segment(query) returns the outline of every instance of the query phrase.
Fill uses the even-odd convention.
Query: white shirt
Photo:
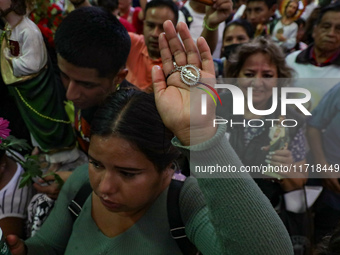
[[[11,180],[7,184],[4,188],[0,190],[0,219],[7,218],[5,217],[9,217],[26,218],[27,206],[29,202],[32,197],[32,188],[26,186],[22,188],[19,188],[20,180],[21,180],[21,176],[24,171],[20,164],[16,162],[17,168],[15,173]],[[11,155],[7,153],[8,156]]]
[[[301,53],[301,51],[297,51],[290,54],[286,57],[286,63],[296,71],[295,79],[296,79],[293,85],[295,87],[304,88],[308,89],[311,93],[311,99],[308,103],[308,110],[313,110],[318,104],[324,95],[333,87],[340,82],[340,67],[336,65],[330,65],[321,67],[310,64],[304,64],[295,62],[297,56]]]
[[[190,5],[190,1],[187,1],[184,6],[185,6],[193,18],[193,21],[190,26],[190,33],[194,41],[196,42],[199,37],[200,37],[203,30],[203,22],[205,15],[205,14],[195,12],[191,7]],[[223,21],[219,26],[218,31],[218,41],[215,50],[213,54],[213,58],[220,58],[223,36],[223,32],[225,25]],[[185,17],[181,11],[179,11],[179,17],[178,22],[186,22]]]

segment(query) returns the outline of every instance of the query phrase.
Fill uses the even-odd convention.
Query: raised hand
[[[55,176],[53,175],[49,175],[44,177],[44,180],[39,180],[39,183],[34,183],[33,185],[35,189],[36,189],[38,193],[44,193],[49,197],[54,200],[56,200],[57,199],[61,188],[60,186],[61,185],[56,182],[55,181]],[[71,171],[62,171],[55,173],[60,176],[61,179],[65,182],[72,173]],[[48,182],[51,184],[47,185],[40,185],[45,183]]]
[[[217,27],[220,23],[225,21],[230,15],[232,13],[232,9],[233,3],[231,0],[214,0],[214,4],[211,6],[207,6],[206,9],[206,14],[205,18],[208,26],[214,28],[212,27]]]
[[[167,21],[163,24],[165,33],[161,34],[159,38],[159,44],[163,67],[163,73],[159,66],[154,66],[152,74],[155,97],[157,108],[165,125],[175,134],[184,145],[197,144],[209,139],[215,134],[216,130],[213,126],[213,120],[215,117],[215,106],[212,100],[207,100],[208,115],[201,115],[201,90],[196,88],[198,85],[190,87],[183,82],[180,77],[180,71],[173,72],[166,81],[165,77],[169,75],[175,68],[174,61],[177,67],[184,66],[188,64],[196,66],[200,69],[201,82],[209,83],[212,87],[215,83],[215,76],[213,60],[208,46],[204,38],[197,39],[197,48],[194,42],[185,23],[181,22],[176,26],[184,45],[181,42],[171,21]]]

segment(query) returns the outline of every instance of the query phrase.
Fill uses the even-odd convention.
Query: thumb
[[[164,74],[160,66],[156,65],[152,67],[152,74],[153,88],[155,96],[156,102],[157,100],[157,99],[161,97],[161,96],[164,92],[167,86],[165,80]]]
[[[6,238],[7,243],[12,254],[13,255],[25,255],[27,254],[24,242],[15,235],[8,235]]]
[[[54,181],[55,179],[54,172],[50,173],[47,174],[42,176],[42,178],[45,180],[40,179],[39,182],[44,183],[46,181]]]

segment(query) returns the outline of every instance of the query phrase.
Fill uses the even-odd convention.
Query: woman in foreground
[[[25,243],[13,235],[6,237],[13,255],[32,254],[158,254],[182,254],[175,241],[171,238],[166,208],[167,191],[173,171],[171,166],[178,155],[174,147],[190,158],[192,166],[227,165],[235,165],[238,169],[242,164],[224,137],[225,129],[222,125],[219,129],[212,127],[212,121],[215,117],[215,107],[213,102],[208,100],[208,115],[201,115],[199,111],[190,111],[191,107],[200,108],[200,90],[195,88],[191,89],[182,82],[179,71],[170,72],[175,68],[172,61],[173,57],[178,67],[190,64],[200,68],[201,82],[214,77],[214,67],[209,48],[203,38],[198,39],[197,49],[185,24],[180,22],[177,28],[184,44],[185,50],[177,37],[175,29],[170,21],[164,22],[165,34],[160,35],[159,42],[163,64],[163,70],[156,66],[152,68],[155,96],[133,91],[121,91],[115,94],[97,113],[94,121],[89,152],[89,172],[80,169],[71,176],[62,189],[54,209],[40,231]],[[200,252],[206,255],[235,254],[294,254],[288,234],[274,210],[249,175],[241,173],[234,173],[228,176],[215,175],[216,178],[187,178],[181,191],[179,205],[187,236]],[[86,201],[79,216],[73,223],[67,207],[81,186],[89,181],[94,191]],[[171,142],[171,132],[176,136]],[[193,71],[195,78],[198,74]],[[167,83],[164,76],[168,76]]]

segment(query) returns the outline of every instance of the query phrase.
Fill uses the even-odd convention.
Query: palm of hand
[[[166,126],[175,133],[182,133],[186,132],[190,133],[190,130],[203,128],[210,122],[212,126],[215,114],[201,115],[201,95],[205,93],[194,86],[190,87],[184,84],[180,79],[180,73],[176,72],[168,78],[166,89],[161,94],[157,107]],[[203,81],[208,80],[212,83],[215,81],[214,75],[201,70],[201,76]],[[215,107],[213,100],[208,99],[207,102],[207,108],[210,109]],[[178,87],[178,83],[182,83],[182,87]],[[200,87],[204,87],[204,85],[200,85]]]

